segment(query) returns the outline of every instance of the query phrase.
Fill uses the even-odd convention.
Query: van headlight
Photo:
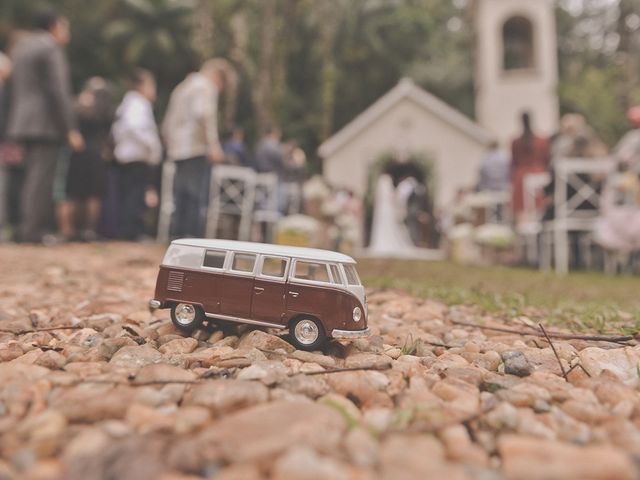
[[[353,319],[355,322],[359,322],[361,320],[362,316],[362,309],[361,311],[360,307],[355,307],[353,310]]]

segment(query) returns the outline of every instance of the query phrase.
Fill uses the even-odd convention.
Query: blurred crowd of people
[[[573,113],[564,115],[561,120],[559,131],[548,139],[534,132],[531,115],[525,112],[521,118],[521,134],[513,140],[509,154],[501,149],[497,142],[491,144],[482,160],[475,188],[461,189],[459,195],[451,209],[458,218],[451,221],[450,228],[462,222],[482,224],[487,218],[478,219],[472,212],[474,205],[484,205],[483,201],[489,198],[506,200],[492,220],[513,227],[512,233],[532,222],[543,223],[556,219],[555,208],[559,201],[573,201],[572,208],[588,217],[597,217],[592,232],[594,240],[607,251],[640,252],[640,107],[633,107],[627,113],[630,130],[610,152],[582,115]],[[614,165],[609,174],[578,173],[579,181],[568,184],[562,198],[556,198],[557,192],[554,166],[566,159],[577,159],[587,162],[592,159],[606,159]],[[547,178],[527,208],[526,196],[533,194],[526,191],[526,177],[541,174]],[[584,193],[577,195],[579,188],[584,188]],[[504,235],[506,230],[492,230]],[[591,192],[595,195],[598,201],[592,201]]]
[[[549,139],[536,134],[529,113],[521,115],[521,134],[513,140],[509,153],[493,142],[482,160],[476,187],[461,189],[451,208],[433,207],[428,161],[385,161],[381,171],[373,171],[368,190],[375,194],[366,207],[350,193],[311,182],[303,187],[306,175],[306,156],[295,142],[282,143],[282,131],[276,125],[266,128],[253,151],[247,145],[242,128],[232,127],[221,133],[218,104],[222,96],[236,89],[237,75],[228,61],[219,57],[205,62],[198,71],[191,73],[173,89],[162,124],[158,126],[154,113],[156,85],[153,73],[140,67],[131,72],[126,93],[119,103],[113,83],[99,76],[88,79],[78,95],[73,98],[65,47],[71,39],[69,20],[51,10],[36,15],[31,32],[18,32],[5,54],[0,54],[0,238],[32,243],[106,239],[138,240],[154,236],[161,196],[171,194],[173,208],[169,237],[204,236],[208,209],[211,203],[210,186],[217,165],[232,164],[261,173],[273,173],[278,182],[278,212],[284,216],[304,212],[337,232],[331,236],[336,248],[348,237],[350,246],[370,243],[370,251],[381,253],[417,247],[438,247],[440,235],[455,238],[457,225],[499,222],[516,228],[530,220],[525,203],[525,178],[537,174],[548,174],[550,181],[533,202],[542,222],[554,219],[557,201],[553,165],[565,158],[603,158],[611,153],[582,116],[570,113],[562,118],[559,131]],[[599,209],[594,236],[606,249],[640,251],[640,106],[628,112],[631,128],[612,152],[617,171],[607,177],[583,176],[602,199],[598,206],[584,200],[577,209]],[[487,195],[506,198],[492,219],[470,219],[469,210]],[[173,162],[175,168],[171,192],[160,190],[162,162]],[[287,186],[298,185],[302,195],[293,209],[287,195]],[[325,206],[315,209],[316,198],[322,198]]]
[[[280,182],[298,181],[304,176],[306,157],[294,142],[282,144],[280,131],[276,126],[268,127],[252,155],[240,127],[231,127],[222,137],[218,119],[218,98],[235,85],[237,77],[230,63],[220,57],[206,61],[198,71],[191,73],[173,90],[162,126],[158,128],[153,109],[156,98],[156,82],[152,72],[139,68],[131,72],[126,93],[119,104],[111,81],[98,77],[90,78],[77,96],[73,97],[65,48],[72,36],[68,19],[49,9],[35,16],[32,30],[17,33],[6,54],[0,53],[0,233],[4,239],[32,243],[84,240],[89,241],[99,238],[138,240],[154,235],[159,202],[162,162],[176,162],[172,195],[174,206],[171,224],[171,237],[203,236],[208,205],[210,178],[215,165],[226,163],[276,174]]]

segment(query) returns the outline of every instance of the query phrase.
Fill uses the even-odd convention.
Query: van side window
[[[361,285],[357,272],[354,266],[353,265],[343,264],[344,269],[347,279],[347,281],[349,285]]]
[[[269,257],[265,256],[263,260],[262,268],[261,273],[262,275],[271,277],[284,278],[286,269],[287,262],[284,258],[276,257]]]
[[[236,271],[243,272],[253,272],[254,267],[256,259],[256,255],[252,254],[236,253],[234,255],[231,269]]]
[[[337,265],[331,264],[329,266],[332,276],[332,283],[337,284],[341,284],[343,283]]]
[[[223,251],[207,250],[204,257],[203,266],[211,268],[223,269],[226,255],[226,252]]]
[[[322,282],[326,283],[330,282],[327,265],[323,263],[310,262],[297,260],[295,268],[294,278],[298,279]]]

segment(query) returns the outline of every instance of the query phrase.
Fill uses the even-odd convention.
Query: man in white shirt
[[[154,117],[152,104],[156,97],[156,84],[152,72],[138,68],[131,77],[131,88],[126,94],[116,113],[116,120],[112,128],[114,143],[114,153],[118,174],[118,217],[121,237],[128,240],[136,240],[144,235],[144,214],[146,209],[145,196],[153,177],[151,168],[161,163],[162,147]]]
[[[218,128],[218,97],[231,80],[232,70],[228,62],[223,59],[212,59],[204,63],[200,71],[190,74],[176,87],[172,93],[163,126],[163,136],[167,146],[169,160],[176,163],[173,191],[174,205],[171,233],[173,237],[203,237],[207,207],[209,200],[209,184],[212,164],[224,162],[224,153],[219,139]]]

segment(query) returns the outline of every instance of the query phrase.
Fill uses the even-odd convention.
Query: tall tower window
[[[505,71],[534,68],[534,35],[532,22],[528,19],[522,16],[515,16],[510,18],[504,23],[502,31],[504,56],[503,61],[503,67]]]

